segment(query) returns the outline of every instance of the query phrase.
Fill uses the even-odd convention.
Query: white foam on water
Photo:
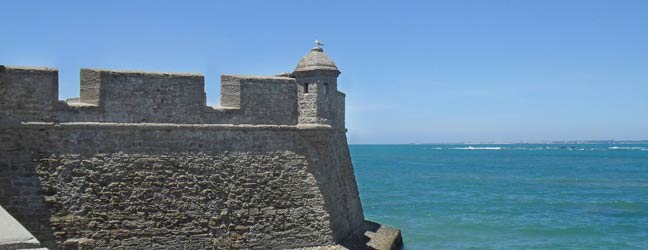
[[[634,146],[626,147],[621,146],[623,147],[613,146],[615,147],[610,147],[607,149],[614,150],[633,150],[648,151],[648,147],[638,147]]]
[[[501,150],[505,148],[501,147],[474,147],[470,146],[468,147],[458,147],[450,148],[448,149],[465,150]]]

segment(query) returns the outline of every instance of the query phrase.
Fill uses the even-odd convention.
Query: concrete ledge
[[[365,221],[360,227],[355,230],[353,234],[346,238],[341,244],[343,246],[349,249],[367,250],[371,249],[380,250],[398,250],[402,249],[403,243],[400,230],[373,222],[369,221]]]
[[[0,250],[27,249],[36,249],[41,247],[40,242],[26,229],[14,218],[0,205]]]

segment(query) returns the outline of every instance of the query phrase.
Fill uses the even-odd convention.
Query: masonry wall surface
[[[207,249],[214,245],[225,248],[284,248],[328,244],[338,241],[363,221],[358,201],[338,194],[343,193],[357,194],[354,184],[337,174],[341,173],[352,174],[352,169],[331,161],[338,152],[329,152],[337,148],[330,132],[313,130],[298,131],[246,130],[215,128],[124,128],[117,125],[113,127],[53,127],[49,125],[32,125],[16,130],[2,130],[4,142],[12,142],[10,146],[3,142],[2,166],[2,204],[45,244],[62,246],[67,240],[79,238],[93,239],[98,249],[109,249],[120,246],[177,248],[189,245]],[[345,214],[348,208],[356,208],[357,213]],[[314,139],[319,146],[314,148]],[[340,154],[341,161],[347,160]]]

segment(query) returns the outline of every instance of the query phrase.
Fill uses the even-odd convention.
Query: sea
[[[648,144],[569,144],[441,145],[427,144],[423,145],[350,145],[360,195],[366,219],[401,229],[406,250],[433,249],[648,249]]]

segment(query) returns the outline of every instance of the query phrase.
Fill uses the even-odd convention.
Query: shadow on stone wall
[[[49,220],[50,214],[47,203],[47,191],[43,189],[41,182],[38,176],[36,167],[31,158],[19,145],[7,145],[10,141],[3,141],[0,147],[4,147],[0,156],[0,204],[17,220],[39,240],[43,246],[52,249],[57,249],[57,245],[54,238],[54,234]],[[13,148],[10,150],[6,147],[8,146]]]
[[[309,170],[314,177],[320,192],[324,199],[326,209],[329,216],[331,235],[334,242],[338,243],[342,241],[352,233],[355,229],[361,225],[364,219],[350,159],[349,152],[341,149],[341,147],[347,147],[345,143],[346,139],[343,134],[317,131],[301,133],[303,137],[308,143],[303,146],[308,153]]]

